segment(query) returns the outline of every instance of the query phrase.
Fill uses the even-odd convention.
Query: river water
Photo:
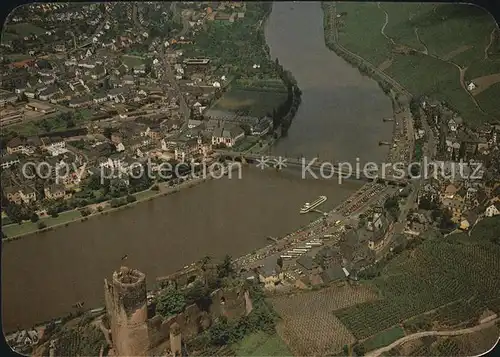
[[[52,231],[31,236],[2,245],[2,313],[4,328],[8,330],[31,325],[72,311],[72,304],[83,300],[88,308],[103,306],[103,280],[122,264],[121,257],[128,254],[127,265],[141,270],[147,274],[149,284],[154,282],[155,277],[167,275],[204,256],[242,255],[269,243],[266,236],[282,236],[317,218],[316,214],[299,215],[298,211],[304,202],[313,200],[321,194],[329,197],[322,209],[332,208],[361,186],[361,182],[349,181],[340,185],[334,180],[303,180],[299,171],[285,169],[279,173],[271,169],[262,171],[256,168],[245,168],[241,179],[229,179],[213,180],[175,194],[158,198],[132,208]],[[303,101],[287,137],[275,147],[278,154],[316,156],[347,160],[358,156],[365,160],[381,160],[386,152],[377,145],[378,140],[390,138],[391,128],[380,120],[391,113],[391,104],[374,82],[363,76],[324,47],[320,3],[276,3],[267,25],[266,34],[273,56],[277,56],[285,68],[293,72],[303,93]]]
[[[380,140],[391,140],[392,132],[392,123],[383,123],[382,118],[392,116],[392,109],[390,100],[379,88],[377,83],[360,74],[357,69],[352,67],[325,46],[323,27],[323,12],[319,2],[275,2],[266,29],[266,38],[271,50],[271,58],[278,58],[283,67],[291,71],[296,79],[302,92],[302,102],[286,138],[282,139],[276,146],[276,153],[280,155],[314,157],[318,156],[320,160],[355,163],[356,157],[362,162],[383,160],[388,151],[387,147],[377,145]]]

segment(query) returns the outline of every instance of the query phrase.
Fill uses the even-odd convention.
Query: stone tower
[[[170,344],[171,356],[174,357],[178,357],[182,356],[182,337],[180,327],[178,323],[174,322],[170,327]]]
[[[145,274],[137,270],[121,267],[119,271],[114,271],[111,282],[105,281],[105,296],[106,308],[110,323],[113,346],[116,356],[145,356],[149,347],[149,343],[147,321],[147,295]]]

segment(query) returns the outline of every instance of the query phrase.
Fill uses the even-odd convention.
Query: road
[[[348,216],[341,214],[346,203],[344,201],[327,214],[327,216],[318,218],[305,227],[301,228],[285,237],[280,238],[277,243],[271,244],[263,248],[252,254],[247,255],[236,260],[239,266],[250,268],[258,266],[264,266],[272,269],[276,263],[276,259],[287,251],[304,244],[306,241],[310,241],[314,239],[321,239],[326,233],[340,233],[341,230],[345,229],[345,225],[355,225],[354,219],[351,212]],[[369,195],[374,191],[373,189],[381,185],[367,184],[351,195],[349,200],[357,205],[356,212],[361,211],[373,202],[373,198]],[[343,225],[335,227],[334,221],[341,220]],[[290,261],[287,266],[293,265],[295,261]],[[381,191],[379,195],[385,192]]]
[[[177,15],[179,15],[181,19],[183,27],[181,31],[179,32],[178,36],[180,37],[185,36],[188,31],[190,26],[188,20],[182,16],[182,13],[178,13],[177,4],[177,2],[172,2],[170,8],[173,14],[173,18],[174,17]]]
[[[171,66],[165,53],[165,48],[164,44],[167,39],[168,38],[164,38],[160,43],[159,50],[160,57],[163,62],[163,69],[165,70],[166,82],[168,82],[175,91],[179,99],[179,103],[180,109],[182,113],[184,121],[181,131],[183,131],[187,128],[187,124],[190,117],[190,110],[187,104],[178,84]],[[132,10],[132,16],[134,24],[142,31],[143,27],[140,23],[137,18],[137,4],[134,3]],[[176,2],[171,2],[170,8],[174,13],[177,11]],[[187,33],[189,23],[184,24],[184,18],[183,20],[183,31]],[[169,88],[168,86],[164,85],[165,92],[167,92]],[[163,79],[163,84],[166,84],[165,79]]]
[[[377,357],[384,353],[389,351],[399,345],[406,342],[417,339],[427,336],[456,336],[460,335],[473,333],[492,326],[497,322],[500,321],[500,318],[497,318],[490,321],[468,328],[455,330],[435,331],[427,331],[421,332],[406,336],[400,339],[385,347],[366,353],[364,357]]]

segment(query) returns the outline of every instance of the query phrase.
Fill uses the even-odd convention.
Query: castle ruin
[[[170,355],[174,356],[180,354],[182,340],[192,338],[202,331],[210,327],[213,321],[219,317],[224,316],[229,319],[236,319],[249,314],[252,309],[252,303],[248,291],[242,286],[215,290],[211,294],[211,305],[207,312],[203,310],[195,304],[189,305],[180,313],[166,318],[158,315],[148,316],[147,290],[145,274],[137,270],[125,267],[121,267],[119,271],[114,271],[111,282],[105,281],[105,295],[106,309],[110,324],[108,332],[112,345],[114,356],[148,356],[148,351],[169,340],[170,344]]]

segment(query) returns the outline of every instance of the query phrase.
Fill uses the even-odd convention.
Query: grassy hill
[[[446,101],[462,115],[469,123],[476,124],[486,121],[500,120],[500,111],[495,99],[500,97],[500,74],[500,38],[498,28],[492,16],[479,7],[462,4],[441,4],[385,2],[381,3],[339,2],[334,5],[330,3],[324,7],[325,15],[331,18],[335,24],[334,28],[325,31],[337,31],[339,43],[350,51],[359,55],[395,79],[415,95],[427,95]],[[466,87],[471,80],[477,85],[477,89],[469,93]]]

